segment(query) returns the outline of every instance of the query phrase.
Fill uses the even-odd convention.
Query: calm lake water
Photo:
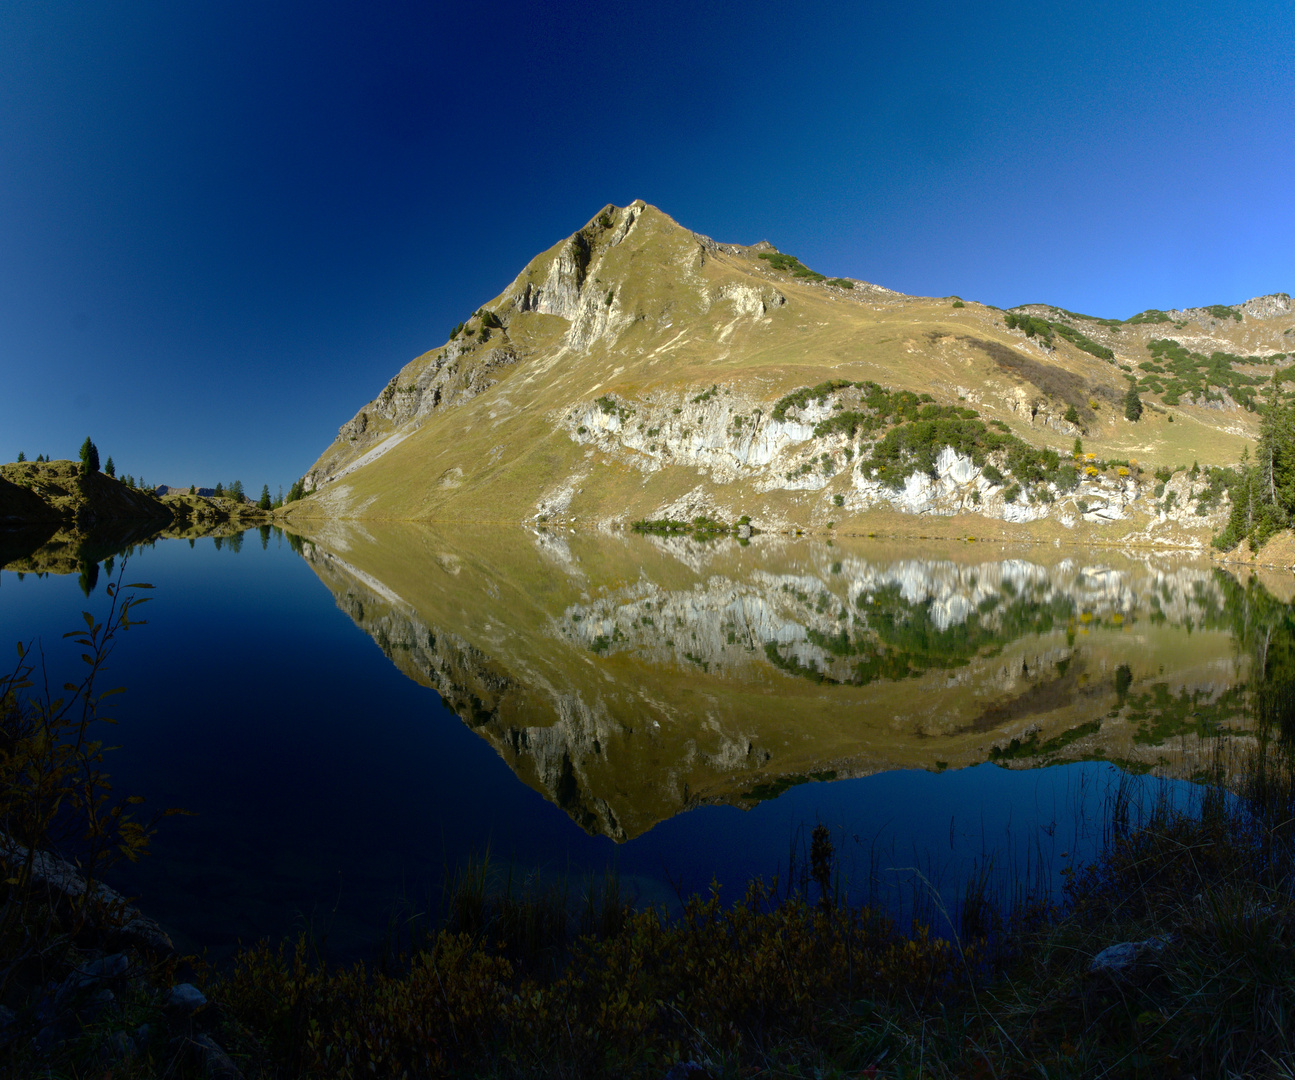
[[[757,536],[752,543],[507,531],[365,526],[331,526],[310,540],[254,529],[238,539],[161,540],[130,553],[126,579],[154,584],[145,624],[120,637],[104,685],[121,685],[111,765],[115,788],[194,815],[163,821],[150,857],[115,878],[186,947],[224,955],[234,944],[307,926],[327,935],[332,956],[362,956],[378,944],[393,911],[434,908],[447,873],[484,853],[515,876],[580,883],[611,865],[641,902],[667,904],[716,880],[735,898],[751,875],[786,875],[789,851],[820,821],[830,827],[850,891],[903,909],[933,881],[955,906],[960,881],[991,851],[1004,878],[1055,882],[1067,859],[1090,851],[1103,800],[1129,769],[1187,778],[1204,766],[1213,734],[1239,723],[1241,691],[1292,640],[1290,609],[1255,581],[1244,585],[1202,562],[1039,548],[795,541]],[[86,609],[104,615],[106,567],[87,599],[87,575],[0,572],[0,641],[40,640],[58,684],[72,675],[78,651],[60,639]]]

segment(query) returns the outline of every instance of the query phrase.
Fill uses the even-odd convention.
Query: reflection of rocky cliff
[[[716,576],[686,592],[667,592],[646,581],[588,603],[574,604],[554,621],[554,631],[599,654],[626,651],[658,664],[686,660],[710,673],[768,664],[818,681],[856,685],[921,675],[930,668],[957,669],[980,657],[992,657],[1013,641],[1064,627],[1071,646],[1077,633],[1106,625],[1128,629],[1141,618],[1178,627],[1216,622],[1224,599],[1211,570],[1194,567],[1136,577],[1102,566],[1079,566],[1071,558],[1049,568],[1017,559],[960,566],[949,561],[905,560],[880,566],[849,557],[834,563],[825,575],[759,573],[740,583]]]
[[[490,741],[515,771],[590,830],[625,839],[697,801],[743,801],[810,776],[850,775],[903,766],[965,765],[1003,754],[1040,761],[1092,755],[1153,763],[1164,755],[1162,726],[1146,723],[1144,699],[1217,703],[1239,679],[1238,659],[1225,623],[1226,588],[1208,565],[1060,561],[1051,566],[1024,558],[953,558],[806,544],[701,549],[690,542],[490,534],[477,545],[404,526],[393,544],[375,538],[371,521],[360,532],[306,545],[303,553],[345,611],[406,675],[436,690],[462,720]]]

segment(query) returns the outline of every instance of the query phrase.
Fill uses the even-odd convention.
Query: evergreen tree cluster
[[[1214,541],[1217,546],[1226,550],[1247,539],[1254,551],[1277,532],[1290,526],[1295,519],[1295,403],[1279,401],[1275,392],[1263,412],[1258,443],[1253,460],[1245,451],[1240,466],[1240,479],[1231,486],[1232,512],[1227,526]]]

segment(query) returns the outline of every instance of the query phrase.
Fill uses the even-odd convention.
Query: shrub
[[[37,692],[32,677],[45,664],[43,652],[18,644],[19,664],[0,680],[0,861],[4,865],[4,903],[0,908],[0,954],[7,959],[0,971],[0,995],[4,994],[22,966],[40,965],[67,952],[70,939],[91,923],[112,926],[121,913],[98,887],[106,871],[123,858],[133,862],[146,851],[160,814],[142,821],[135,817],[139,797],[113,797],[103,758],[109,749],[100,736],[101,726],[115,723],[105,712],[106,698],[117,690],[100,691],[99,681],[118,635],[144,622],[132,615],[146,600],[122,591],[123,559],[115,582],[108,583],[109,610],[102,622],[83,611],[84,627],[67,634],[82,650],[84,669],[78,681],[64,683],[64,696],[55,698],[42,678]],[[87,885],[79,894],[68,893],[69,909],[52,910],[49,884],[40,873],[40,852],[75,854],[77,868]],[[125,586],[130,590],[152,588],[142,583]],[[98,563],[88,563],[97,576]]]
[[[1052,332],[1052,325],[1047,320],[1031,315],[1014,313],[1009,311],[1005,313],[1004,320],[1007,329],[1019,329],[1028,337],[1032,338],[1037,336],[1047,344],[1051,344]]]
[[[1155,309],[1149,309],[1124,321],[1129,325],[1150,324],[1158,324],[1172,321],[1169,315],[1162,311]]]
[[[1191,394],[1199,399],[1219,398],[1224,391],[1246,409],[1253,411],[1258,407],[1255,388],[1265,380],[1236,371],[1233,365],[1266,363],[1269,359],[1255,356],[1243,357],[1218,351],[1207,357],[1189,350],[1173,339],[1154,339],[1146,345],[1154,362],[1140,364],[1139,369],[1148,373],[1134,384],[1139,388],[1161,394],[1165,404],[1176,405],[1184,394]]]
[[[1022,490],[1019,484],[1013,484],[1003,492],[1003,498],[1006,503],[1014,503],[1021,494]]]
[[[772,409],[771,416],[775,421],[785,420],[787,411],[792,408],[804,408],[811,400],[824,401],[829,394],[857,385],[848,380],[829,380],[811,388],[801,388],[781,398]]]
[[[1079,331],[1063,323],[1055,322],[1049,322],[1050,328],[1077,348],[1096,357],[1109,361],[1114,361],[1114,354],[1112,350],[1094,341]]]
[[[827,281],[826,276],[809,269],[793,256],[775,252],[771,253],[766,252],[758,254],[758,258],[766,261],[773,269],[790,272],[796,277],[814,281]]]
[[[958,309],[965,308],[965,303],[960,299],[955,299],[952,303],[952,308]]]

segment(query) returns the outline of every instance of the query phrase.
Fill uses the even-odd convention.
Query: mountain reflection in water
[[[1238,725],[1258,633],[1285,618],[1286,607],[1200,559],[1130,556],[1036,547],[1009,551],[975,544],[897,544],[756,537],[751,543],[504,529],[444,530],[369,522],[328,526],[298,546],[343,609],[408,677],[433,689],[529,783],[591,832],[628,840],[689,806],[711,801],[750,805],[796,784],[909,767],[944,769],[994,760],[1025,764],[1095,758],[1190,776],[1199,766],[1203,738]]]

